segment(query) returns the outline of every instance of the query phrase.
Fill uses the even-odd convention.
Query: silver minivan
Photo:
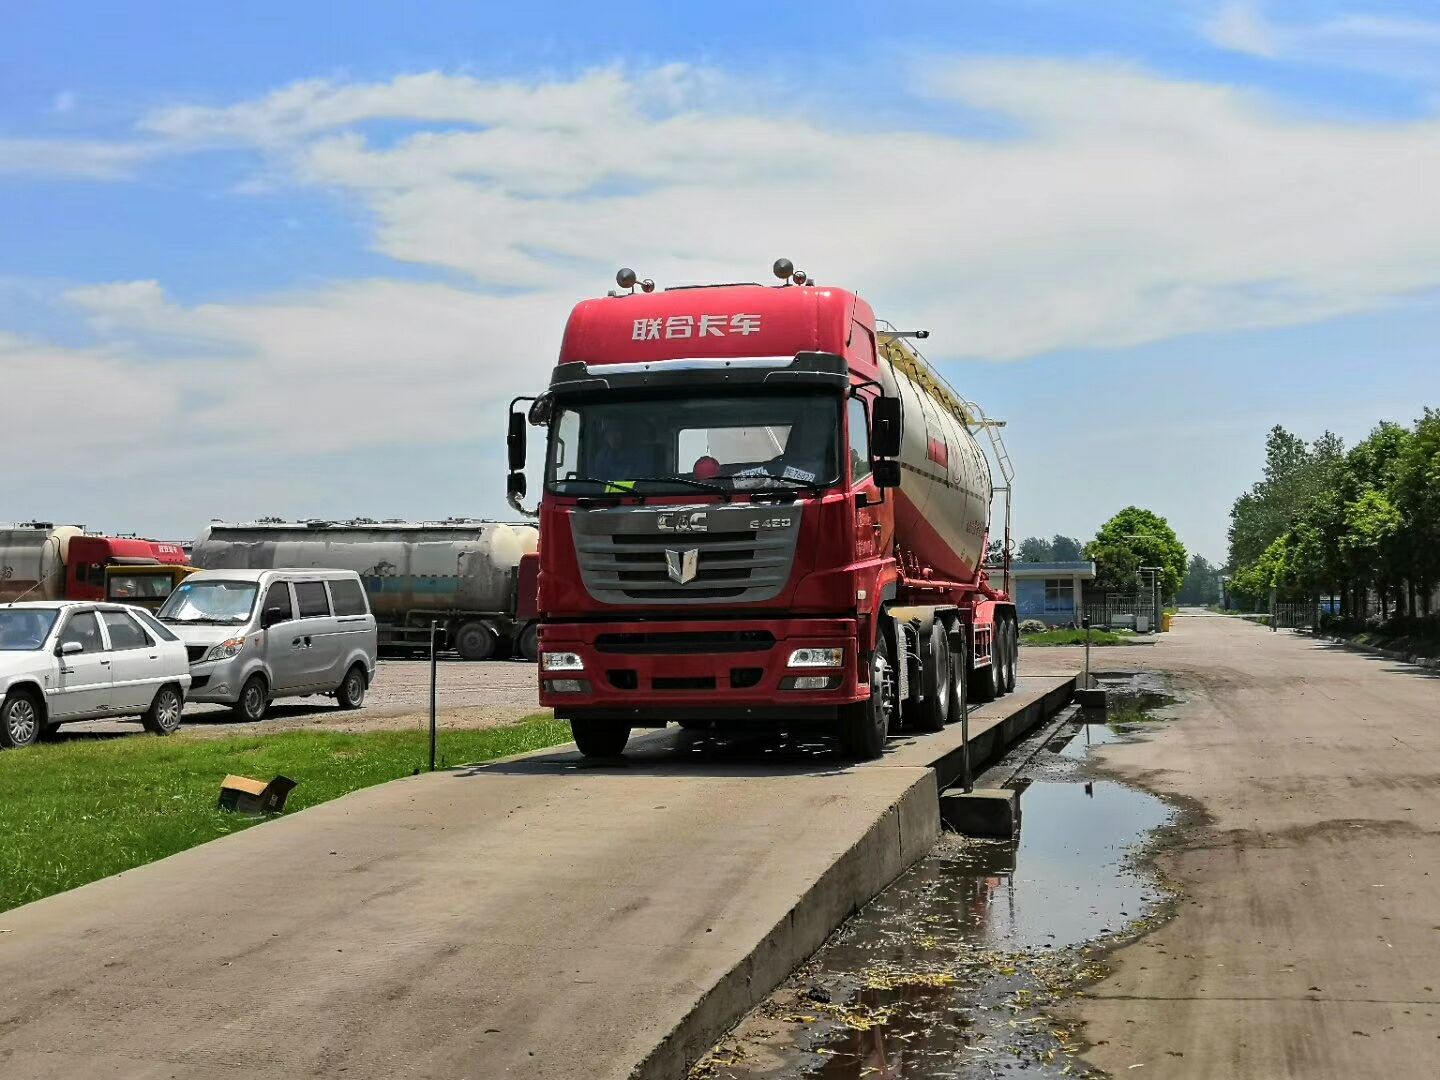
[[[342,708],[360,708],[375,674],[378,640],[376,623],[359,575],[350,570],[278,569],[274,570],[214,570],[197,572],[179,584],[156,614],[187,646],[192,680],[188,700],[230,705],[241,720],[262,720],[271,701],[282,697],[332,694]]]

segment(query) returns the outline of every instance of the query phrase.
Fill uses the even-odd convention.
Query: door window
[[[294,611],[291,599],[289,585],[284,582],[273,582],[267,591],[262,609],[262,616],[273,609],[278,609],[281,613],[279,622],[291,621],[294,617]]]
[[[358,580],[344,579],[331,580],[329,584],[335,615],[340,616],[366,615],[368,611],[365,597]]]
[[[299,618],[325,617],[330,615],[329,599],[324,582],[318,581],[294,582]]]
[[[851,398],[848,406],[847,415],[852,475],[852,482],[858,482],[871,473],[869,447],[869,437],[865,402],[859,398]]]
[[[112,650],[119,651],[147,648],[154,644],[146,633],[126,612],[104,611],[101,615],[109,635]]]
[[[72,616],[67,622],[59,640],[61,645],[71,642],[80,642],[85,653],[97,653],[105,651],[97,617],[93,612],[84,612]]]

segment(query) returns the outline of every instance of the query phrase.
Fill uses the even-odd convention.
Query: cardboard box
[[[217,809],[249,814],[266,814],[283,812],[289,794],[298,783],[280,774],[267,783],[242,776],[228,775],[222,783]]]

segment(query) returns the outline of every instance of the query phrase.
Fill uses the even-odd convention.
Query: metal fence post
[[[438,623],[432,619],[430,626],[430,681],[429,704],[429,771],[435,771],[437,752],[437,681],[438,675],[436,641]]]

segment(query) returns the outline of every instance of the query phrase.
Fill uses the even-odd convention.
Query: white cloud
[[[1342,15],[1312,22],[1282,22],[1268,17],[1258,0],[1228,0],[1202,21],[1201,32],[1210,42],[1225,49],[1270,59],[1357,70],[1393,78],[1410,79],[1433,85],[1440,80],[1440,21],[1359,14]]]
[[[163,148],[154,142],[131,142],[34,138],[0,138],[0,175],[63,175],[99,180],[120,179],[131,175],[137,165],[161,152]]]

